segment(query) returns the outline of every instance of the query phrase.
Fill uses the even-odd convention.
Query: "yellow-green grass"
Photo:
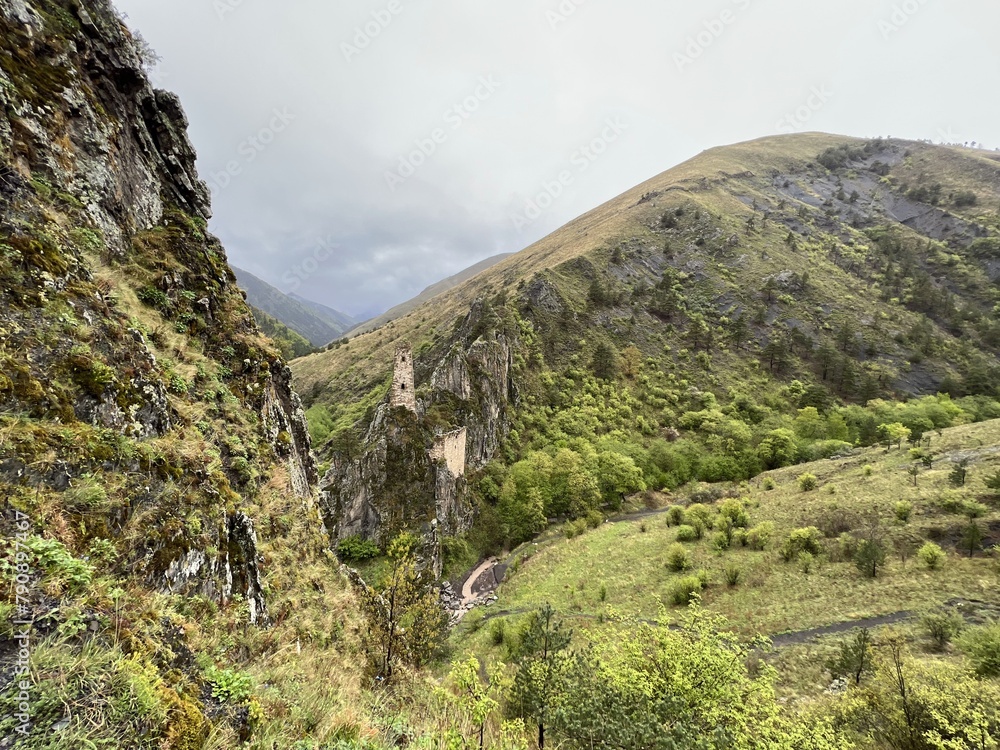
[[[984,530],[1000,523],[1000,503],[990,497],[983,480],[1000,469],[1000,455],[988,452],[1000,444],[1000,420],[950,429],[934,439],[930,450],[939,458],[933,469],[920,474],[916,488],[906,470],[914,463],[906,450],[871,448],[845,459],[823,461],[775,471],[769,475],[777,486],[768,492],[760,480],[742,490],[754,524],[769,520],[775,524],[774,538],[765,552],[737,547],[723,553],[712,550],[709,532],[701,542],[686,545],[694,564],[692,571],[708,570],[712,582],[702,598],[706,607],[729,618],[734,628],[745,635],[769,635],[936,606],[956,597],[1000,601],[1000,583],[995,560],[983,552],[972,558],[954,548],[965,517],[939,508],[941,498],[987,502],[990,512],[979,520]],[[562,613],[596,618],[612,613],[653,619],[663,605],[672,611],[669,594],[677,578],[690,573],[673,573],[666,568],[666,549],[675,542],[676,529],[666,526],[665,516],[651,516],[640,520],[604,525],[572,540],[553,536],[518,551],[525,558],[500,589],[494,612],[524,613],[548,601]],[[806,574],[800,562],[783,562],[776,549],[792,529],[818,524],[821,516],[834,508],[846,509],[857,517],[873,512],[881,519],[888,543],[906,533],[924,539],[934,526],[943,530],[947,560],[940,570],[925,570],[912,553],[905,562],[890,548],[888,564],[876,580],[865,579],[850,560],[837,562],[820,555]],[[971,464],[968,485],[960,490],[949,487],[950,457],[956,451],[983,451]],[[736,587],[726,586],[722,571],[734,563],[744,571],[744,580]],[[905,524],[895,519],[894,506],[900,499],[913,503],[912,519]],[[819,477],[819,488],[803,493],[796,478],[807,471]],[[472,615],[455,638],[460,645],[475,628],[476,619],[493,612]],[[477,634],[469,644],[488,643],[488,638]]]

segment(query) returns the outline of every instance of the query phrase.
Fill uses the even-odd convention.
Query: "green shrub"
[[[169,390],[178,395],[184,395],[188,393],[190,387],[187,381],[181,376],[177,374],[171,374],[169,380]]]
[[[948,513],[957,514],[961,513],[964,503],[964,499],[958,491],[947,490],[940,493],[934,502],[943,510]]]
[[[606,584],[602,583],[599,589],[598,595],[601,602],[605,602],[607,598],[608,593]]]
[[[669,546],[666,556],[666,565],[671,571],[678,572],[689,570],[692,566],[691,558],[685,547],[681,543],[676,543]]]
[[[955,612],[942,610],[928,613],[923,616],[920,621],[921,628],[931,641],[932,649],[939,652],[944,650],[948,643],[961,632],[965,625],[964,620],[961,615]]]
[[[959,639],[957,643],[958,647],[971,661],[978,676],[984,678],[1000,678],[1000,622],[995,622],[988,625],[970,628]]]
[[[679,606],[688,605],[703,589],[702,579],[697,575],[686,576],[676,581],[670,592],[670,599],[673,604]]]
[[[807,575],[812,572],[815,560],[815,556],[811,553],[807,551],[801,551],[798,556],[798,562],[802,572]]]
[[[818,479],[814,474],[808,473],[804,473],[798,477],[797,481],[800,488],[803,492],[807,492],[815,490],[818,485]]]
[[[756,551],[762,551],[766,549],[774,532],[774,524],[769,521],[765,521],[751,528],[747,533],[747,546]]]
[[[688,525],[682,525],[678,527],[676,534],[676,540],[679,542],[694,542],[701,538],[702,532],[698,528]]]
[[[819,529],[815,527],[807,527],[794,530],[789,535],[780,548],[779,553],[784,561],[789,562],[795,560],[803,551],[814,555],[821,553],[821,541],[822,535]]]
[[[978,200],[977,195],[971,191],[957,191],[954,196],[954,205],[957,207],[966,207],[975,206]]]
[[[666,514],[666,522],[667,526],[681,526],[684,522],[684,507],[676,505],[669,508]]]
[[[696,528],[700,526],[703,530],[712,528],[714,524],[715,513],[712,508],[700,503],[696,503],[687,507],[685,511],[685,523]]]
[[[723,552],[730,549],[731,543],[730,535],[722,531],[720,531],[713,534],[711,541],[712,546],[716,551]]]
[[[970,519],[977,519],[986,515],[990,512],[990,508],[984,504],[974,500],[966,500],[960,505],[960,513]]]
[[[213,666],[206,673],[206,679],[212,686],[212,696],[221,702],[237,704],[246,702],[251,696],[254,685],[253,677],[246,673],[228,669],[219,669]]]
[[[118,552],[113,542],[107,539],[94,539],[90,544],[88,548],[88,556],[92,562],[109,565],[115,562],[118,557]]]
[[[733,530],[731,536],[731,546],[736,547],[744,547],[748,546],[748,531],[745,529],[739,528]]]
[[[762,481],[762,486],[763,490],[768,491],[773,491],[776,487],[776,483],[774,479],[770,476],[766,476]]]
[[[168,311],[171,306],[171,302],[165,293],[158,289],[148,286],[142,288],[137,291],[137,295],[138,299],[147,305],[163,312]]]
[[[912,502],[904,501],[895,502],[894,510],[896,518],[900,523],[908,523],[911,517],[913,508]]]
[[[599,511],[591,510],[586,514],[585,519],[588,528],[595,529],[604,523],[604,516]]]
[[[920,549],[916,555],[921,564],[930,570],[936,570],[942,567],[946,559],[946,554],[942,548],[935,543],[927,541]]]
[[[723,571],[724,579],[728,587],[737,587],[743,579],[743,571],[741,567],[733,563],[728,564]]]
[[[733,528],[745,528],[749,526],[749,515],[743,503],[735,499],[728,499],[720,506],[720,518],[728,520]]]
[[[489,631],[491,643],[495,646],[500,646],[504,644],[506,637],[506,621],[501,618],[491,621]]]
[[[585,533],[588,528],[588,524],[585,518],[565,523],[564,532],[567,539],[572,539]]]
[[[339,558],[347,562],[359,562],[377,557],[380,553],[379,547],[372,541],[363,539],[357,535],[353,535],[340,540],[337,545],[336,550]]]
[[[864,477],[871,477],[874,472],[874,468],[870,465],[866,465],[863,469]]]
[[[95,570],[91,565],[74,557],[60,541],[30,535],[22,544],[34,559],[28,566],[33,570],[40,570],[44,575],[44,581],[61,589],[66,589],[71,592],[77,592],[91,582]],[[12,577],[18,573],[12,564],[0,560],[0,570]]]

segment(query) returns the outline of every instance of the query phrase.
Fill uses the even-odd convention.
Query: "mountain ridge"
[[[485,259],[460,272],[428,286],[417,296],[395,306],[384,313],[361,323],[347,330],[342,334],[345,338],[359,335],[383,326],[390,322],[408,314],[414,309],[445,292],[459,286],[496,265],[511,255],[511,253],[502,253]]]
[[[588,212],[525,249],[440,295],[433,306],[424,306],[431,320],[448,316],[454,319],[463,315],[477,296],[486,296],[501,288],[510,288],[531,276],[597,248],[621,232],[616,219],[663,196],[699,194],[733,179],[784,167],[794,167],[814,161],[823,150],[847,144],[862,145],[865,139],[814,133],[790,136],[774,136],[707,150],[701,154],[644,182]],[[301,389],[308,391],[315,386],[316,377],[337,373],[349,358],[339,348],[307,358],[296,366],[296,373]],[[920,142],[897,141],[902,149],[939,149],[980,165],[995,177],[997,166],[991,154],[952,147],[929,146]],[[405,326],[398,320],[389,326],[393,338],[406,338],[416,345],[421,337],[420,327],[412,322]],[[391,346],[368,347],[365,339],[366,358],[381,369],[389,365]],[[729,196],[725,208],[747,214],[751,207]],[[356,348],[363,344],[355,337],[352,343]],[[412,319],[415,313],[411,310],[405,317]],[[808,206],[813,212],[819,206]]]

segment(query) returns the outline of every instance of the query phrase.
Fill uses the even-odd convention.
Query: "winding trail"
[[[918,613],[910,611],[900,611],[884,615],[841,622],[813,628],[776,634],[768,636],[773,648],[778,649],[803,644],[820,637],[845,633],[857,628],[874,628],[897,624],[913,619]],[[498,617],[514,616],[531,612],[534,608],[517,608],[515,609],[496,609],[486,614],[480,622],[485,622]],[[956,599],[946,603],[945,607],[957,609],[967,620],[976,621],[960,609],[963,604],[975,603]],[[565,619],[577,619],[596,620],[598,616],[582,613],[569,613],[560,615]],[[638,622],[655,625],[656,621],[651,619],[639,618]],[[675,624],[670,628],[677,628]]]
[[[493,573],[494,569],[498,564],[498,560],[493,556],[484,561],[465,578],[461,591],[462,604],[466,606],[470,605],[481,597],[484,593],[488,593],[494,590],[498,584],[496,577]],[[486,572],[491,575],[485,576]],[[479,581],[484,578],[484,582]]]

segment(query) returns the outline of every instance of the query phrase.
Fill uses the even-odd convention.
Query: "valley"
[[[0,749],[383,750],[396,747],[593,750],[996,750],[1000,732],[1000,164],[987,150],[898,139],[793,133],[714,148],[625,192],[517,253],[494,255],[366,323],[234,269],[209,225],[212,209],[179,99],[151,82],[155,54],[108,0],[0,0],[0,671]]]

